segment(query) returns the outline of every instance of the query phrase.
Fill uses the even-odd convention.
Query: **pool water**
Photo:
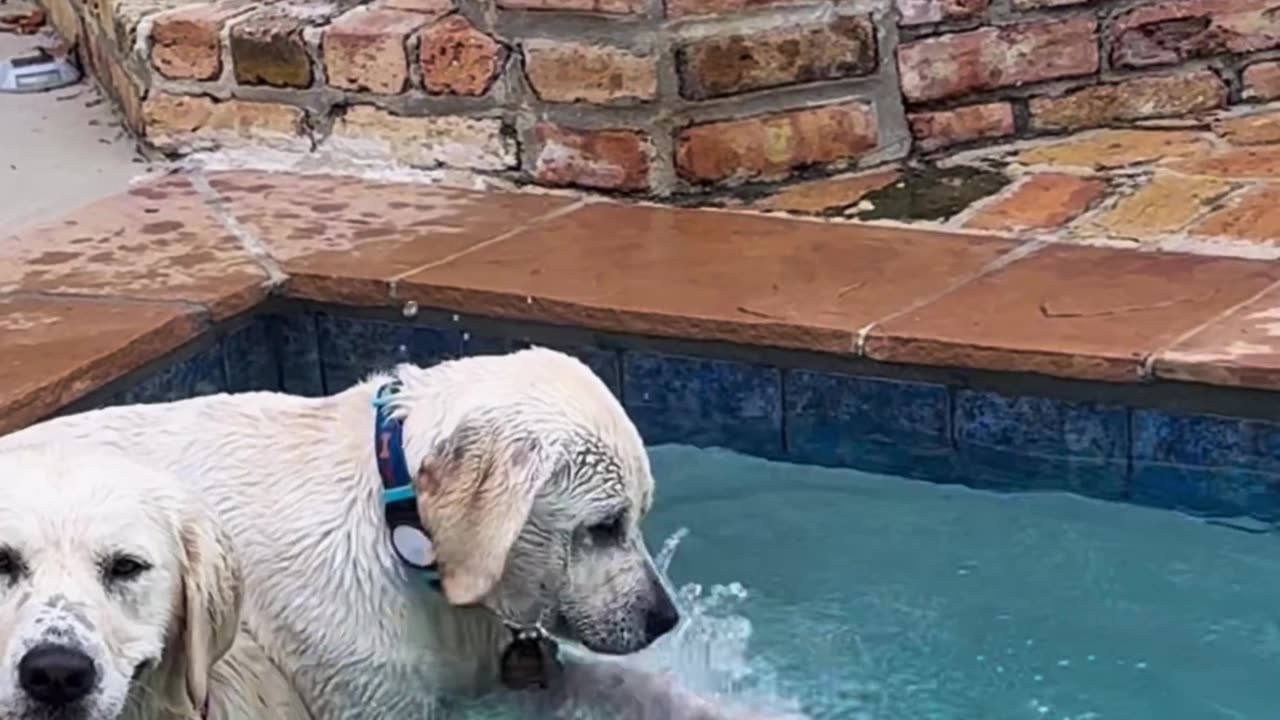
[[[812,718],[826,720],[1008,720],[1039,719],[1275,720],[1280,707],[1280,537],[1207,523],[1176,514],[1055,494],[1002,495],[859,473],[767,462],[721,451],[659,446],[652,453],[659,498],[645,526],[653,548],[667,546],[670,577],[683,596],[688,622],[641,657],[644,663],[673,668],[689,685],[765,705],[799,707]]]

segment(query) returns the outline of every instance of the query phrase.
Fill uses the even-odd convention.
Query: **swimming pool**
[[[668,570],[676,585],[701,584],[695,607],[693,636],[674,637],[655,650],[704,687],[738,696],[797,701],[816,720],[968,720],[1159,718],[1163,720],[1272,719],[1280,712],[1280,684],[1273,679],[1280,657],[1280,539],[1167,512],[1055,493],[999,494],[862,473],[769,462],[719,450],[664,445],[651,453],[660,494],[645,528],[654,546],[687,528]],[[708,604],[712,585],[736,586]]]

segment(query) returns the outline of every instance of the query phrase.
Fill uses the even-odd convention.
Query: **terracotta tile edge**
[[[214,188],[203,171],[195,171],[185,176],[210,213],[223,227],[225,231],[235,238],[240,244],[242,249],[255,261],[266,274],[269,288],[274,289],[284,284],[288,276],[279,263],[270,252],[268,247],[247,227],[240,222],[230,207],[227,199]]]
[[[40,420],[59,409],[175,350],[204,333],[208,328],[205,313],[183,309],[157,326],[133,335],[120,345],[84,362],[72,371],[29,389],[0,406],[0,436]]]
[[[862,356],[867,354],[866,350],[868,339],[883,325],[941,300],[972,282],[998,271],[1035,254],[1054,243],[1046,239],[1034,239],[1023,242],[984,265],[975,272],[930,295],[917,299],[906,306],[866,325],[856,331],[853,351],[855,355]]]
[[[483,315],[500,319],[568,325],[590,330],[698,341],[714,341],[756,346],[803,350],[845,355],[851,354],[854,337],[850,331],[834,327],[812,326],[788,322],[784,320],[771,321],[745,314],[742,322],[713,318],[606,307],[531,295],[421,283],[401,283],[397,288],[397,300],[443,310]]]
[[[1218,361],[1195,361],[1185,356],[1179,357],[1177,350],[1180,346],[1257,301],[1269,293],[1280,289],[1280,279],[1270,284],[1244,300],[1220,312],[1210,319],[1187,331],[1149,355],[1144,361],[1143,370],[1145,376],[1164,379],[1199,382],[1207,384],[1270,389],[1280,387],[1280,371],[1276,372],[1274,378],[1265,377],[1271,373],[1259,369],[1250,373],[1244,373],[1233,382],[1223,382],[1234,367],[1243,371],[1244,366],[1233,366],[1229,359]],[[1243,383],[1243,375],[1257,377],[1260,384]]]
[[[1147,379],[1140,373],[1144,354],[1122,355],[1083,354],[976,345],[959,340],[935,338],[918,338],[893,335],[881,335],[868,338],[864,355],[871,360],[894,364],[907,364],[1014,373],[1027,373],[1066,379],[1090,380],[1114,383],[1140,383]]]

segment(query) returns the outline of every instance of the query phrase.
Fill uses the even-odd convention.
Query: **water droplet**
[[[456,323],[460,322],[460,318],[458,314],[453,314],[451,320]]]
[[[1071,665],[1071,661],[1068,659],[1061,659],[1056,663],[1060,667],[1068,667]]]
[[[1144,661],[1136,662],[1134,667],[1140,670],[1145,670],[1149,665]]]
[[[464,332],[462,335],[462,339],[465,343],[466,342],[470,341],[471,337],[469,332]]]
[[[418,304],[414,301],[407,301],[402,308],[402,315],[407,318],[413,318],[418,314],[419,308]]]

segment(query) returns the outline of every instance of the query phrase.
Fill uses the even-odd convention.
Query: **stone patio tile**
[[[867,194],[880,189],[897,180],[902,174],[897,168],[889,168],[864,173],[822,179],[792,185],[754,204],[757,209],[819,214],[829,210],[836,210],[854,205]]]
[[[1229,181],[1159,173],[1148,182],[1122,198],[1112,207],[1076,229],[1078,235],[1094,234],[1134,240],[1145,240],[1176,232],[1184,228],[1211,205],[1232,190],[1233,186]]]
[[[966,227],[974,229],[1002,230],[1053,229],[1065,225],[1087,210],[1107,189],[1107,181],[1097,178],[1087,178],[1073,175],[1045,173],[1033,176],[1009,190],[1006,194],[980,209],[964,223]]]
[[[599,330],[850,353],[861,327],[963,281],[1017,245],[1009,240],[847,224],[826,224],[732,213],[613,205],[581,208],[486,248],[404,278],[397,293],[421,304],[509,318],[579,325]]]
[[[1259,297],[1158,355],[1154,363],[1155,375],[1165,379],[1272,390],[1280,390],[1280,287],[1273,287]]]
[[[1260,145],[1256,146],[1234,147],[1222,151],[1191,156],[1165,163],[1169,169],[1183,174],[1224,178],[1259,179],[1280,179],[1280,145]]]
[[[1184,335],[1280,279],[1280,263],[1176,254],[1143,253],[1105,248],[1053,245],[974,281],[929,304],[873,328],[866,342],[867,356],[889,362],[972,368],[1118,382],[1139,382],[1144,360]]]
[[[0,293],[28,291],[95,296],[113,296],[152,300],[179,300],[206,305],[216,320],[231,316],[250,308],[267,294],[268,274],[210,210],[185,176],[173,175],[89,205],[62,220],[24,230],[0,239]]]
[[[197,335],[201,326],[188,308],[176,303],[157,303],[23,295],[0,297],[0,378],[0,435],[36,421],[101,386],[178,347]]]
[[[1234,145],[1254,145],[1280,143],[1280,112],[1270,112],[1260,114],[1226,118],[1213,124],[1216,133]]]
[[[1178,130],[1106,130],[1071,137],[1063,141],[1031,148],[1016,155],[1013,161],[1029,165],[1047,165],[1105,170],[1145,164],[1168,158],[1178,158],[1205,152],[1210,148],[1209,139],[1198,133]]]
[[[290,277],[287,290],[292,297],[357,305],[384,305],[390,302],[390,284],[397,276],[444,259],[572,205],[574,198],[539,194],[480,193],[427,185],[370,182],[351,177],[278,174],[259,172],[235,172],[212,175],[210,182],[238,222],[263,244]]]
[[[1247,241],[1267,245],[1280,244],[1280,187],[1273,185],[1265,185],[1248,190],[1238,197],[1231,198],[1223,208],[1207,216],[1188,231],[1190,235]]]

